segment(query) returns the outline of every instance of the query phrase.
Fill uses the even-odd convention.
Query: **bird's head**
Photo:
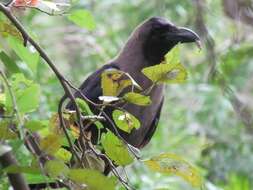
[[[138,40],[142,41],[142,52],[149,63],[149,65],[153,65],[158,64],[163,60],[166,53],[179,43],[199,42],[200,40],[199,36],[191,30],[183,27],[178,27],[164,18],[158,17],[153,17],[143,22],[143,23],[137,28],[133,34]]]

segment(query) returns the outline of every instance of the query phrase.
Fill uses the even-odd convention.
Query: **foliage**
[[[119,140],[117,136],[116,136],[111,132],[107,132],[106,134],[102,136],[102,140],[101,142],[106,154],[118,165],[125,166],[133,162],[133,156],[131,156],[126,146]]]
[[[177,46],[166,55],[165,56],[165,61],[158,65],[157,65],[150,67],[144,68],[142,71],[147,77],[155,83],[159,84],[166,83],[170,84],[171,83],[178,83],[185,82],[187,76],[187,72],[184,66],[180,63],[179,58],[179,46]]]
[[[73,22],[79,26],[87,29],[92,30],[95,28],[95,23],[94,18],[93,18],[91,13],[90,12],[86,10],[83,10],[79,9],[81,10],[76,10],[72,11],[70,15],[68,17],[69,20]]]
[[[125,166],[131,163],[133,167],[126,169],[130,182],[137,189],[194,189],[185,182],[172,176],[177,174],[193,185],[199,178],[195,181],[188,177],[193,162],[201,167],[201,174],[196,172],[196,176],[206,174],[203,182],[208,190],[217,189],[243,189],[247,190],[251,187],[253,165],[252,148],[252,131],[250,127],[245,126],[241,119],[240,112],[236,112],[236,107],[230,102],[232,95],[227,93],[235,92],[252,113],[253,108],[252,101],[252,43],[251,26],[244,26],[227,19],[224,15],[221,3],[217,1],[206,1],[205,23],[216,44],[215,57],[208,56],[209,50],[204,49],[201,53],[193,53],[191,46],[184,48],[181,60],[177,48],[165,57],[165,62],[159,65],[144,69],[143,73],[155,83],[164,84],[187,82],[179,85],[167,85],[165,107],[155,136],[149,146],[142,151],[142,158],[151,157],[163,161],[161,154],[171,158],[164,164],[171,168],[175,162],[180,170],[176,172],[171,170],[159,173],[163,168],[153,172],[147,169],[142,162],[134,162],[133,156],[128,146],[121,141],[117,136],[109,132],[103,135],[101,147],[94,147],[100,152],[103,148],[106,154],[114,163]],[[5,70],[10,86],[1,78],[0,105],[0,140],[6,144],[0,144],[0,153],[9,151],[11,147],[20,165],[10,167],[0,171],[0,190],[9,188],[5,172],[16,172],[25,174],[26,180],[30,183],[42,183],[64,178],[73,181],[78,185],[85,184],[94,189],[115,189],[116,182],[115,178],[105,178],[100,172],[103,167],[99,161],[94,164],[96,156],[92,154],[86,157],[87,163],[93,163],[91,169],[78,169],[68,168],[66,164],[74,158],[69,149],[68,141],[59,127],[60,123],[56,113],[59,100],[63,93],[60,85],[55,76],[42,61],[39,55],[29,43],[24,48],[22,36],[15,27],[1,13],[0,18],[0,52],[1,70]],[[104,1],[72,1],[68,6],[53,2],[16,0],[14,6],[30,6],[23,12],[20,8],[13,10],[34,39],[40,42],[53,61],[66,77],[78,84],[84,80],[84,76],[93,71],[115,55],[136,25],[151,15],[161,15],[169,18],[178,25],[198,26],[195,3],[188,1],[132,1],[120,2],[112,0]],[[103,95],[101,99],[106,104],[127,102],[142,106],[147,106],[152,103],[151,98],[140,89],[126,94],[122,94],[125,88],[140,88],[127,73],[108,71],[102,74]],[[19,132],[21,128],[30,134],[35,132],[40,134],[41,138],[39,145],[46,154],[55,159],[45,163],[46,175],[38,166],[38,162],[19,139]],[[117,109],[113,113],[116,127],[129,133],[140,125],[134,116]],[[80,130],[74,126],[77,119],[77,113],[64,113],[64,118],[72,144],[80,135]],[[208,71],[211,67],[212,58],[216,59],[220,79],[213,83],[206,82]],[[84,116],[96,116],[89,107],[86,101],[80,99],[76,99],[79,108]],[[99,130],[103,128],[103,122],[91,120]],[[50,17],[42,12],[53,15],[59,15],[66,11],[67,15]],[[14,104],[8,88],[13,91],[16,103]],[[14,118],[2,118],[3,113]],[[228,85],[224,86],[224,80]],[[78,165],[73,167],[82,168]]]
[[[119,128],[124,131],[128,133],[130,133],[133,128],[138,129],[140,127],[140,123],[138,119],[130,113],[118,110],[114,110],[112,114],[113,118],[114,121],[118,128]]]
[[[145,161],[145,163],[148,167],[154,171],[157,171],[163,173],[170,174],[174,174],[179,176],[183,178],[194,186],[198,187],[201,186],[202,182],[201,178],[198,173],[196,169],[183,159],[177,155],[168,153],[165,153],[158,156],[157,156]]]

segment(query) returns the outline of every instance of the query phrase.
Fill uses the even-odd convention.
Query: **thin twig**
[[[84,100],[93,105],[97,107],[104,106],[104,104],[98,104],[94,102],[85,96],[82,91],[78,88],[76,87],[71,83],[67,80],[64,81],[73,89],[78,92],[78,96],[79,94]]]
[[[60,122],[60,126],[61,126],[66,137],[70,147],[70,149],[73,155],[78,159],[79,163],[83,166],[83,164],[81,158],[79,157],[77,152],[75,151],[74,146],[69,136],[67,129],[62,113],[62,108],[65,98],[64,96],[63,99],[62,97],[58,105],[58,113]]]

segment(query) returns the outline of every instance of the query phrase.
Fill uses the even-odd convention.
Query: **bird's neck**
[[[142,84],[143,89],[144,88],[150,86],[151,82],[151,81],[146,78],[141,71],[142,71],[143,68],[161,63],[157,60],[150,60],[147,56],[146,57],[143,49],[143,45],[142,41],[144,40],[139,39],[137,39],[141,37],[137,36],[130,36],[130,37],[126,44],[119,54],[112,62],[113,64],[117,65],[120,69],[121,70],[128,73],[135,79],[137,83]]]
[[[149,66],[148,63],[148,62],[143,55],[142,51],[140,49],[142,48],[136,48],[136,46],[134,47],[128,47],[131,49],[128,49],[124,48],[121,52],[121,53],[117,58],[112,61],[112,63],[118,66],[120,70],[130,74],[130,75],[136,82],[142,86],[142,88],[145,88],[149,86],[151,81],[146,78],[141,71],[142,71],[142,69]]]
[[[137,40],[136,39],[134,43],[130,43],[134,40],[130,40],[132,41],[128,41],[124,47],[120,52],[117,58],[116,57],[116,62],[119,63],[122,68],[130,69],[132,67],[138,68],[140,69],[146,65],[142,50],[141,46],[143,45]]]

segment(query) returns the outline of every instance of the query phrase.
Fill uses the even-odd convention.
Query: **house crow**
[[[101,79],[101,74],[106,70],[111,69],[115,69],[129,73],[132,78],[144,89],[148,88],[151,84],[151,81],[140,71],[146,67],[156,65],[162,62],[166,53],[179,43],[198,42],[200,39],[196,33],[189,29],[176,26],[164,18],[156,17],[152,17],[142,23],[135,29],[118,55],[111,61],[103,66],[88,77],[80,87],[80,89],[84,95],[92,101],[98,103],[99,101],[98,97],[102,96]],[[141,125],[139,129],[132,129],[131,133],[127,133],[119,129],[118,128],[119,133],[128,143],[137,148],[141,148],[149,142],[155,131],[159,120],[164,97],[164,85],[156,85],[149,94],[152,102],[149,106],[140,106],[128,103],[123,108],[140,120]],[[108,121],[107,121],[102,124],[113,132],[115,132],[115,130]],[[66,108],[70,110],[75,110],[73,105],[71,102],[67,104]],[[108,108],[104,111],[111,117],[112,110]],[[96,127],[91,127],[90,129],[94,136]],[[96,108],[92,105],[90,105],[91,109],[96,113]],[[75,93],[75,97],[81,97],[79,93]]]

